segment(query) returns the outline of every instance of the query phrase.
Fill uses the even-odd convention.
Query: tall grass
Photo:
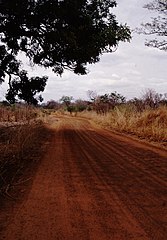
[[[92,120],[96,123],[106,128],[112,129],[123,132],[134,134],[140,137],[148,139],[155,141],[164,143],[164,145],[167,144],[167,107],[163,106],[160,107],[156,109],[147,109],[141,112],[138,112],[135,107],[136,106],[130,105],[124,105],[117,107],[113,110],[105,115],[98,115],[94,112],[88,112],[82,113],[82,116],[84,116]]]
[[[43,123],[43,114],[40,110],[33,108],[27,107],[23,108],[2,107],[0,110],[1,115],[0,120],[1,120],[0,125],[0,195],[10,196],[10,192],[14,187],[17,182],[21,182],[25,180],[25,174],[26,170],[30,168],[31,164],[33,168],[33,163],[38,155],[38,159],[42,153],[43,143],[47,140],[47,136],[49,136],[49,131]],[[42,117],[40,120],[40,115]]]
[[[8,123],[8,124],[12,123],[16,122],[14,123],[28,122],[33,119],[36,119],[38,115],[38,110],[36,108],[29,106],[18,106],[12,105],[14,106],[7,106],[9,107],[4,106],[0,106],[0,123]]]

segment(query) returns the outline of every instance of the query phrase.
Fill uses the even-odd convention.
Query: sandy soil
[[[93,127],[88,121],[75,118],[59,118],[52,126],[55,132],[52,143],[49,147],[48,151],[41,163],[35,176],[29,193],[25,198],[23,202],[13,209],[9,224],[1,235],[0,239],[13,240],[105,240],[155,240],[167,240],[167,152],[161,149],[155,148],[150,145],[143,144],[124,136],[118,135],[111,132]]]

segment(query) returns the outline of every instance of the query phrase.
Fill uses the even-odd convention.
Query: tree
[[[76,110],[77,112],[81,112],[87,109],[88,105],[88,101],[83,100],[81,99],[77,99],[76,101],[75,99],[75,104]]]
[[[155,35],[155,38],[151,40],[147,40],[146,45],[146,46],[153,47],[157,48],[161,50],[167,51],[167,1],[165,0],[153,0],[151,3],[144,5],[144,8],[147,8],[148,10],[155,11],[158,13],[158,16],[153,18],[151,23],[142,24],[143,29],[138,29],[139,34],[140,33],[143,33],[147,35]],[[158,40],[156,37],[157,35],[159,38]]]
[[[162,102],[165,100],[165,93],[164,95],[162,94],[157,93],[155,90],[151,89],[147,89],[143,94],[142,97],[142,101],[145,108],[155,108],[159,107],[159,106],[161,103]]]
[[[96,91],[90,90],[88,90],[87,93],[88,98],[92,101],[95,101],[97,97],[98,96]]]
[[[56,110],[60,109],[61,106],[60,103],[56,102],[55,100],[51,100],[47,102],[45,106],[47,109],[52,109]]]
[[[98,62],[101,55],[105,52],[112,52],[118,45],[120,41],[129,41],[131,37],[129,27],[118,23],[115,16],[112,12],[112,8],[117,5],[115,0],[60,0],[0,0],[0,47],[6,51],[14,60],[20,51],[24,52],[30,60],[32,64],[37,64],[46,67],[51,67],[55,73],[62,74],[65,69],[69,69],[78,74],[87,74],[86,65]],[[8,73],[5,68],[1,68],[2,76]]]
[[[0,45],[0,83],[4,82],[5,78],[5,75],[8,74],[9,76],[9,86],[10,84],[12,74],[17,75],[19,74],[19,71],[20,63],[13,54],[9,53],[8,52],[5,46],[6,45]]]
[[[122,104],[126,102],[126,98],[122,95],[116,92],[112,92],[111,94],[97,95],[98,94],[94,91],[89,90],[88,92],[88,96],[92,102],[93,108],[98,114],[103,114],[103,115],[107,113],[110,109],[112,109],[117,105],[118,105]]]
[[[47,77],[45,76],[41,77],[34,77],[28,78],[27,73],[26,71],[22,71],[19,73],[19,77],[13,79],[10,84],[10,87],[6,95],[6,99],[12,104],[16,102],[17,98],[24,101],[29,104],[37,105],[38,101],[43,101],[43,99],[41,95],[39,95],[37,99],[36,95],[37,93],[45,91],[44,90],[46,85]]]
[[[62,96],[62,97],[59,101],[65,104],[66,107],[69,107],[71,104],[72,99],[73,101],[73,97],[71,96]]]
[[[118,93],[115,91],[116,92],[112,92],[109,96],[109,98],[110,104],[114,106],[125,103],[126,102],[126,98],[122,95]]]

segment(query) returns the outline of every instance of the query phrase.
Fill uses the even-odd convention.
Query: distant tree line
[[[52,109],[57,110],[63,109],[64,111],[68,111],[70,114],[85,111],[95,111],[97,114],[104,115],[113,110],[117,107],[123,105],[127,105],[131,106],[135,108],[137,112],[141,112],[147,109],[153,109],[157,108],[162,105],[163,105],[167,106],[167,93],[165,94],[161,94],[151,89],[149,89],[145,91],[140,98],[135,98],[128,100],[121,94],[117,93],[118,92],[113,92],[109,94],[98,95],[95,91],[89,90],[88,92],[88,96],[89,100],[84,100],[80,99],[74,100],[75,99],[71,96],[62,96],[62,98],[58,101],[51,100],[46,103],[44,107],[48,109]]]

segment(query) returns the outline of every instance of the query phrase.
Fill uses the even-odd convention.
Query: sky
[[[84,99],[88,99],[87,93],[89,89],[97,92],[97,94],[111,93],[116,91],[124,96],[128,99],[131,99],[135,97],[141,97],[144,92],[148,89],[152,89],[159,93],[167,93],[167,59],[166,52],[153,48],[146,47],[144,43],[145,43],[146,36],[133,33],[131,43],[120,43],[116,52],[104,54],[99,62],[93,65],[88,65],[89,72],[87,75],[81,76],[75,74],[69,71],[65,71],[62,77],[58,76],[50,70],[37,67],[32,68],[28,66],[28,61],[23,56],[24,68],[28,70],[30,76],[41,76],[45,75],[50,76],[45,90],[42,94],[45,102],[52,100],[58,100],[63,96],[73,96],[75,100],[80,98]],[[119,23],[126,23],[132,29],[139,27],[141,23],[151,21],[151,16],[156,16],[158,13],[147,11],[149,10],[143,8],[143,5],[151,1],[149,0],[117,0],[118,6],[113,10]],[[7,88],[5,83],[0,86],[0,100],[3,100]]]

